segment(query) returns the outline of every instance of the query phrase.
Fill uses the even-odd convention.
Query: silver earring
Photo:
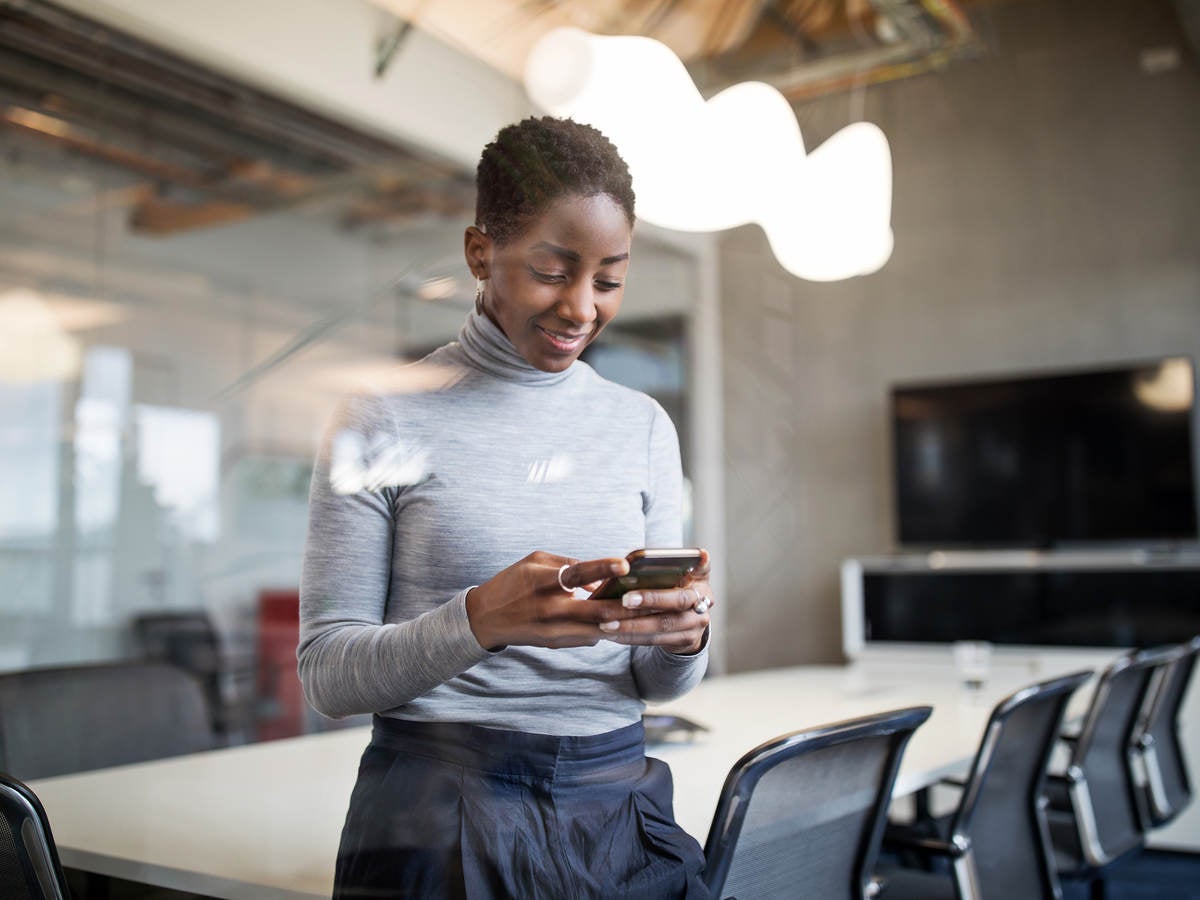
[[[483,302],[484,296],[484,284],[483,280],[477,278],[475,293],[475,312],[479,315],[484,315],[484,306]]]

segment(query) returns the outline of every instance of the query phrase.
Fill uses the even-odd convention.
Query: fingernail
[[[610,621],[599,624],[599,628],[604,631],[609,632],[617,631],[620,626],[620,621]]]
[[[643,601],[643,595],[639,592],[631,592],[623,595],[622,602],[623,606],[627,608],[634,608],[640,606]]]

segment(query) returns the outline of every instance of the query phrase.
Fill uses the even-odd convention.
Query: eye
[[[603,280],[604,281],[596,281],[595,285],[597,289],[605,292],[618,290],[623,286],[623,282]]]
[[[535,279],[544,283],[558,283],[564,280],[566,276],[561,273],[545,272],[530,266],[526,268]]]

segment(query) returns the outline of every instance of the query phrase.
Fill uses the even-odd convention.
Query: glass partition
[[[0,501],[0,671],[160,655],[195,666],[193,614],[212,625],[219,652],[219,672],[204,671],[226,740],[238,742],[331,726],[304,706],[295,679],[295,612],[312,458],[324,424],[339,396],[372,388],[388,370],[455,336],[473,302],[473,286],[461,257],[461,235],[472,214],[460,201],[411,209],[382,203],[386,179],[354,177],[305,197],[223,216],[213,196],[190,196],[186,210],[164,205],[162,188],[130,161],[95,149],[137,136],[112,130],[87,148],[12,122],[0,131],[0,436],[6,485]],[[693,290],[691,260],[670,249],[639,240],[625,310],[605,346],[593,350],[593,362],[606,376],[646,390],[664,402],[686,440],[685,305]],[[183,634],[171,645],[148,638],[149,620],[170,611]],[[165,156],[170,148],[151,139],[146,156]]]

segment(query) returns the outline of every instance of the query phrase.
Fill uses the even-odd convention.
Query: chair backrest
[[[917,727],[930,716],[931,707],[915,707],[842,722],[781,736],[750,751],[732,768],[724,784],[705,847],[705,879],[713,897],[820,897],[824,900],[861,899],[871,893],[871,879],[886,822],[886,811],[905,745]]]
[[[200,609],[194,610],[141,613],[132,618],[132,629],[146,659],[168,663],[191,673],[201,684],[204,689],[215,729],[220,731],[224,724],[221,713],[223,705],[221,684],[222,658],[217,632],[208,614]]]
[[[216,673],[220,667],[219,643],[215,629],[207,613],[202,610],[143,613],[136,615],[132,621],[132,628],[145,656],[149,659],[171,663],[200,677]]]
[[[1159,669],[1140,718],[1134,740],[1134,752],[1140,755],[1145,782],[1137,787],[1144,828],[1161,826],[1174,819],[1191,800],[1192,792],[1184,749],[1179,735],[1179,712],[1193,674],[1200,649],[1200,635],[1177,647],[1179,654],[1175,661]]]
[[[37,669],[0,675],[0,769],[27,780],[172,756],[211,748],[216,745],[202,688],[190,674],[164,663],[134,662]]]
[[[1139,815],[1132,770],[1131,745],[1140,713],[1157,670],[1175,660],[1179,652],[1174,648],[1140,651],[1122,656],[1109,666],[1102,674],[1067,768],[1067,777],[1083,854],[1089,865],[1100,867],[1143,843],[1144,832]]]
[[[18,780],[0,773],[0,896],[7,900],[66,900],[70,896],[45,811],[32,791]]]
[[[966,782],[958,809],[951,823],[951,840],[968,850],[955,861],[955,877],[960,883],[960,895],[982,898],[1057,898],[1060,892],[1041,797],[1050,757],[1055,747],[1066,707],[1073,693],[1091,678],[1091,671],[1081,671],[1024,688],[1007,697],[994,708]]]

